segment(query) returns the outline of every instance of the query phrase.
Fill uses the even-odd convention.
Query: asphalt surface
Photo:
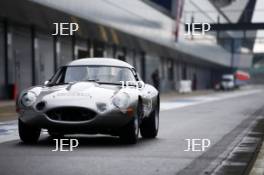
[[[160,131],[157,139],[149,140],[140,139],[138,144],[134,145],[123,145],[117,138],[105,136],[76,136],[72,138],[79,138],[79,147],[71,152],[55,152],[51,151],[55,148],[55,142],[45,134],[41,138],[40,142],[36,145],[26,145],[22,143],[17,139],[0,143],[0,175],[32,174],[45,175],[105,175],[149,175],[160,174],[164,175],[177,174],[207,174],[206,171],[212,167],[216,168],[217,162],[222,160],[234,147],[234,142],[242,138],[244,132],[248,131],[255,121],[260,118],[262,114],[255,112],[264,107],[264,90],[250,92],[230,92],[216,96],[208,95],[204,97],[171,100],[166,102],[162,102],[163,107],[160,116]],[[201,152],[184,151],[187,147],[187,143],[185,139],[210,139],[211,143],[210,147]]]

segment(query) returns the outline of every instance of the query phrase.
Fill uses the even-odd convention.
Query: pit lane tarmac
[[[176,175],[184,175],[193,174],[204,175],[208,174],[213,175],[248,175],[256,159],[262,144],[264,135],[264,105],[263,107],[251,114],[251,116],[245,120],[238,126],[229,134],[223,137],[217,144],[212,147],[205,153],[195,160],[188,166],[178,173]],[[213,159],[218,155],[219,155],[217,159]],[[246,130],[244,128],[249,125]]]

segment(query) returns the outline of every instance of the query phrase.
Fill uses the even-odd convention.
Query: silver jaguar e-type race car
[[[73,61],[66,66],[61,67],[50,80],[41,86],[35,86],[21,92],[17,100],[17,110],[19,114],[18,124],[19,128],[19,134],[22,141],[26,143],[33,143],[38,141],[42,128],[47,129],[51,137],[58,137],[67,134],[109,134],[114,136],[118,136],[127,143],[136,143],[138,139],[139,130],[143,138],[156,138],[159,126],[159,93],[153,86],[143,83],[140,77],[132,66],[125,62],[116,59],[102,58],[87,58]]]

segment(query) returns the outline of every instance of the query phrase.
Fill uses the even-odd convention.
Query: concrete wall
[[[37,42],[36,47],[35,60],[36,58],[36,66],[35,70],[36,74],[36,83],[38,84],[42,84],[45,82],[43,81],[49,80],[54,73],[55,68],[54,65],[53,45],[53,38],[50,36],[45,35],[41,33],[37,33],[36,38],[37,38],[36,41]]]

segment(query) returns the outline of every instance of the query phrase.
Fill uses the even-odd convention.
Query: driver
[[[65,82],[69,82],[84,81],[88,79],[88,77],[87,68],[85,67],[71,67],[69,70],[69,67],[66,73],[65,80]]]

